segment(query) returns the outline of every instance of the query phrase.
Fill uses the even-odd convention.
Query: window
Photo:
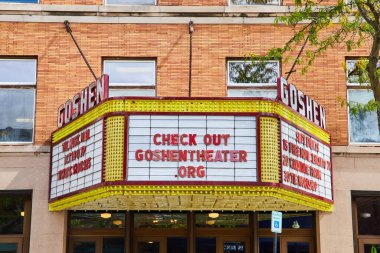
[[[23,246],[28,245],[30,234],[29,235],[30,228],[31,206],[31,192],[27,191],[0,191],[0,252],[21,253]]]
[[[105,60],[103,70],[104,68],[104,73],[109,75],[109,97],[126,96],[155,96],[156,76],[156,62],[153,60]]]
[[[125,240],[126,232],[128,228],[127,223],[126,212],[120,211],[81,211],[70,211],[68,218],[68,235],[69,239],[68,250],[69,253],[124,253],[126,245]]]
[[[369,84],[368,75],[361,70],[358,66],[361,63],[357,60],[348,60],[346,61],[347,85],[349,86],[353,86],[364,85],[364,86]],[[380,68],[380,62],[378,62],[377,67]]]
[[[230,5],[249,5],[279,5],[280,3],[280,1],[278,0],[230,0]]]
[[[0,3],[38,3],[38,0],[0,0]]]
[[[282,218],[282,228],[298,228],[305,228],[310,229],[314,227],[314,220],[315,220],[313,212],[284,212]],[[271,212],[259,212],[258,215],[259,228],[271,228]]]
[[[277,94],[276,85],[277,79],[280,75],[280,67],[279,61],[255,61],[231,60],[227,62],[227,79],[228,97],[259,97],[276,98]]]
[[[106,1],[105,3],[109,5],[156,5],[156,0],[104,0]]]
[[[355,113],[349,108],[349,133],[350,143],[380,143],[380,136],[378,126],[377,115],[376,111],[365,112],[364,110]],[[357,60],[347,60],[346,64],[347,68],[347,84],[348,88],[347,95],[347,100],[354,105],[364,105],[375,98],[371,89],[366,89],[367,83],[365,72],[363,76],[363,74],[360,70],[356,65]],[[378,66],[380,67],[380,63]]]
[[[244,228],[249,226],[249,215],[246,213],[232,213],[224,212],[222,213],[212,212],[210,213],[197,213],[196,216],[196,227],[204,227],[227,228]]]
[[[354,234],[354,241],[357,245],[359,249],[358,253],[359,252],[379,252],[380,248],[380,205],[380,197],[379,192],[359,191],[352,191],[352,210],[353,214]]]
[[[121,212],[90,212],[79,211],[75,212],[70,212],[70,222],[69,224],[71,229],[90,229],[121,228],[125,228],[125,213]]]
[[[171,213],[136,213],[134,216],[134,224],[135,228],[187,228],[187,214],[185,213],[177,213],[173,212],[173,213],[169,212]]]
[[[374,196],[363,197],[355,197],[356,206],[357,210],[356,213],[356,217],[358,229],[358,235],[375,235],[379,236],[380,234],[379,218],[380,204],[380,197]]]
[[[0,59],[0,133],[0,143],[33,143],[34,127],[35,95],[36,77],[36,67],[37,63],[35,59]]]

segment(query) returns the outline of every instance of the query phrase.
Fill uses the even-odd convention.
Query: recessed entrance
[[[237,212],[104,212],[71,212],[69,216],[69,253],[192,253],[273,253],[273,235],[270,231],[270,213]],[[278,246],[278,253],[315,253],[315,216],[313,212],[308,213],[298,212],[288,212],[283,214],[283,233],[279,235]]]
[[[281,238],[281,248],[280,252],[283,253],[314,253],[314,242],[312,238],[308,237],[283,237],[285,238]]]

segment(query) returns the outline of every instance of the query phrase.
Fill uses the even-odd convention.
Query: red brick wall
[[[92,77],[62,23],[11,23],[1,22],[0,27],[0,55],[38,56],[38,64],[35,142],[39,144],[48,143],[52,131],[56,129],[57,107],[92,81]],[[101,74],[102,57],[157,57],[157,91],[159,96],[187,96],[188,83],[189,37],[187,25],[121,24],[78,24],[72,23],[72,30],[96,74]],[[193,68],[192,91],[194,96],[226,97],[226,57],[241,57],[251,54],[264,54],[271,46],[281,46],[290,35],[288,28],[265,25],[195,25],[193,40]],[[307,75],[300,75],[300,68],[291,77],[291,81],[297,86],[327,108],[327,125],[335,145],[347,145],[347,110],[339,105],[337,97],[346,97],[345,75],[342,66],[347,54],[340,48],[336,50],[329,50],[318,59]],[[291,63],[281,65],[283,73],[289,70]],[[350,54],[352,55],[365,55],[365,49]]]

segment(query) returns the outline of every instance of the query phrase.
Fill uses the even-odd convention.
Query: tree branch
[[[375,28],[375,24],[373,20],[371,20],[369,16],[367,11],[363,8],[364,7],[360,5],[357,0],[355,0],[356,6],[357,6],[359,11],[361,15],[366,21],[369,24],[373,27]]]
[[[375,25],[374,27],[377,31],[379,27],[379,14],[376,10],[374,5],[367,0],[367,2],[363,3],[367,6],[368,6],[374,16],[374,25]]]

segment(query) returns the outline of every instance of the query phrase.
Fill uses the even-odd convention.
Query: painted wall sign
[[[104,100],[108,98],[109,75],[104,74],[99,78],[95,81],[86,87],[79,93],[75,95],[72,99],[67,100],[65,104],[60,105],[58,109],[58,118],[57,123],[59,128],[75,119],[79,116],[85,113],[99,103]]]
[[[282,172],[283,184],[287,185],[292,187],[327,199],[332,200],[331,152],[331,148],[327,145],[318,140],[312,136],[289,124],[281,120],[281,132]]]
[[[294,110],[298,112],[312,122],[324,129],[326,129],[326,117],[325,112],[326,112],[325,108],[321,106],[315,101],[308,96],[304,94],[301,90],[298,90],[292,83],[288,84],[287,80],[282,77],[277,78],[278,95],[278,99],[285,104],[289,106]]]
[[[127,181],[134,181],[232,181],[244,181],[257,182],[257,175],[256,116],[213,116],[191,115],[130,115],[128,126],[128,162]]]
[[[101,176],[103,144],[103,120],[100,120],[77,133],[52,146],[51,188],[50,197],[53,198],[94,185],[101,182]]]

